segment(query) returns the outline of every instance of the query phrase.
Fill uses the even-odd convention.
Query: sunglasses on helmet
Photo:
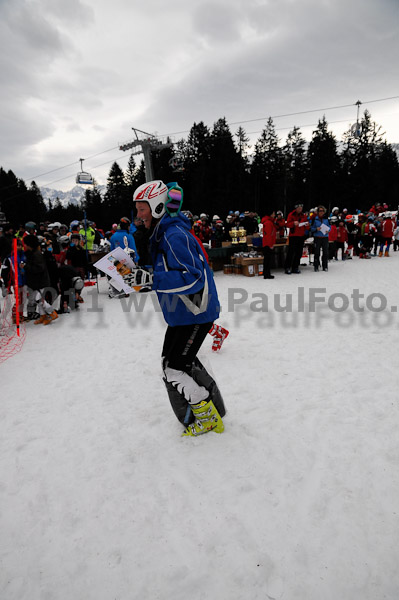
[[[181,209],[183,200],[183,189],[175,182],[167,184],[168,189],[167,194],[167,200],[165,204],[165,209],[168,214],[172,217],[177,216]]]

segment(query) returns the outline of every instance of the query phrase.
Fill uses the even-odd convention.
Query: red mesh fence
[[[26,328],[24,322],[20,323],[19,328],[17,328],[16,321],[16,316],[15,297],[13,293],[8,293],[5,298],[0,301],[1,310],[0,317],[0,364],[21,350],[26,336]]]

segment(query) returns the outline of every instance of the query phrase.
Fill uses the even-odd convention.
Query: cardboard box
[[[255,276],[256,272],[255,274],[256,265],[254,264],[249,264],[241,266],[241,274],[245,276],[250,277]]]
[[[240,258],[242,273],[244,276],[248,276],[263,275],[263,257],[250,257],[246,258],[242,257],[238,257]]]

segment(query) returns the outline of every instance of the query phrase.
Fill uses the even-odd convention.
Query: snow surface
[[[5,600],[198,600],[202,599],[393,600],[399,598],[398,549],[398,330],[399,314],[390,308],[398,305],[398,252],[389,258],[331,263],[329,273],[315,273],[305,266],[300,276],[276,272],[274,281],[215,273],[224,312],[218,321],[232,331],[219,354],[212,353],[209,335],[199,355],[215,375],[226,402],[225,432],[191,439],[179,437],[182,429],[172,413],[161,378],[160,359],[165,323],[148,295],[135,295],[136,301],[146,299],[142,312],[123,312],[129,300],[109,300],[104,279],[98,296],[95,288],[85,288],[85,305],[46,327],[29,324],[24,349],[1,366],[0,599]],[[384,312],[346,310],[338,314],[317,303],[316,312],[296,312],[297,287],[303,287],[306,299],[310,288],[326,288],[326,299],[335,293],[383,294],[389,304]],[[273,293],[294,295],[294,311],[288,315],[273,309]],[[227,310],[233,287],[248,290],[248,301],[232,313]],[[255,293],[269,294],[269,312],[253,312],[261,304]]]

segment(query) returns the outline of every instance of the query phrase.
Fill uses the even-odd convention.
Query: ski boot
[[[43,316],[45,317],[44,320],[41,322],[45,325],[47,325],[49,324],[54,320],[58,318],[58,315],[56,311],[54,310],[51,314],[47,314]]]
[[[41,315],[40,314],[39,318],[34,321],[35,326],[36,325],[44,323],[44,322],[47,317],[47,315],[45,314]]]
[[[182,434],[182,436],[195,436],[214,431],[221,434],[224,430],[224,425],[222,420],[212,401],[213,400],[204,400],[196,405],[192,405],[191,408],[195,418],[194,422],[188,426]]]

